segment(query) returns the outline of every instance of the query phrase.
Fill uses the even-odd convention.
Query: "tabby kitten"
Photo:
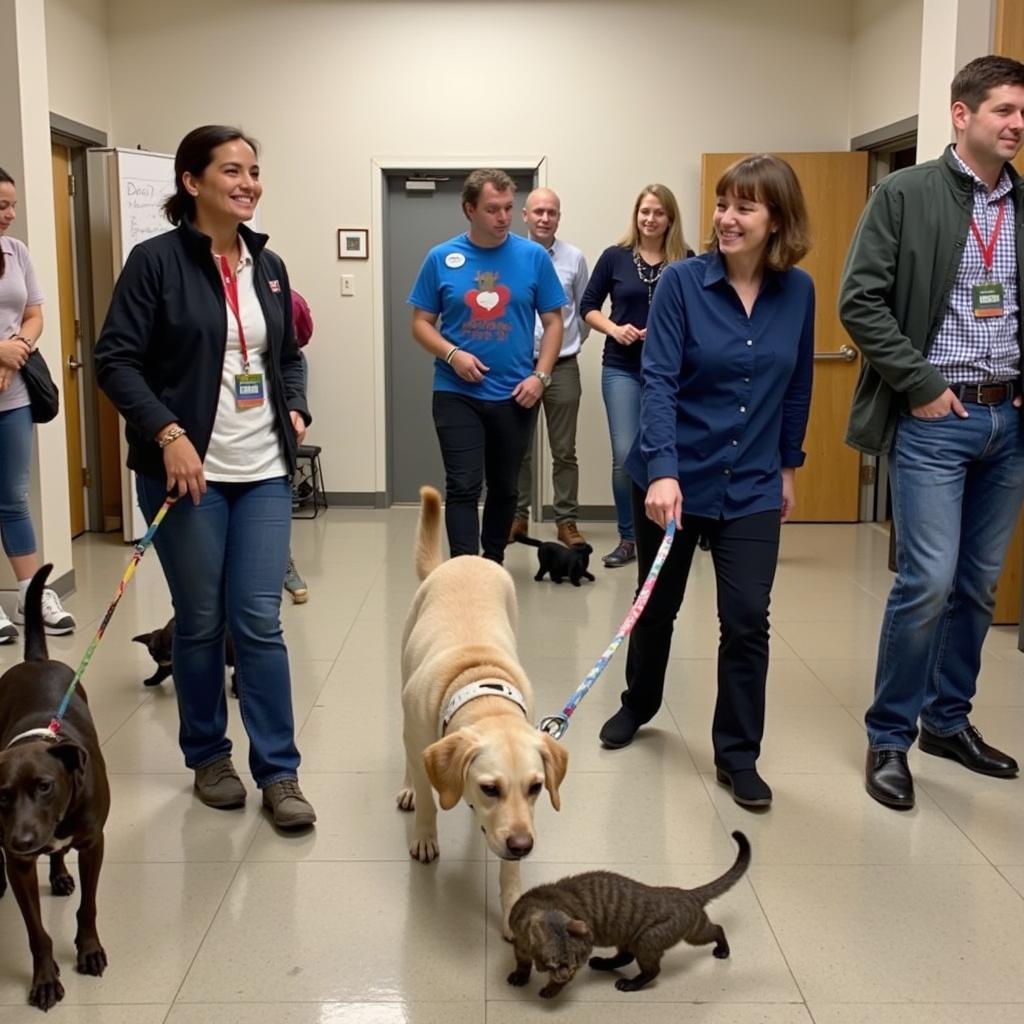
[[[507,978],[509,985],[527,985],[532,967],[550,976],[539,995],[551,999],[565,986],[588,957],[591,969],[616,970],[636,960],[640,971],[633,978],[619,978],[614,985],[621,991],[637,991],[659,975],[661,958],[668,949],[683,940],[692,945],[716,943],[712,955],[723,960],[731,952],[723,929],[708,919],[703,906],[731,889],[750,865],[750,844],[739,831],[731,833],[740,850],[734,865],[719,878],[699,888],[651,887],[618,874],[602,871],[587,872],[528,890],[513,906],[510,917],[517,967]],[[590,957],[593,947],[615,946],[617,950],[615,957]]]

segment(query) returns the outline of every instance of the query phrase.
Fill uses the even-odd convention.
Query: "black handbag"
[[[55,419],[59,410],[59,392],[52,378],[48,367],[41,353],[34,349],[20,371],[30,400],[31,415],[34,422],[45,423]]]

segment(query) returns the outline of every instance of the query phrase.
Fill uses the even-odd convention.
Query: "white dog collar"
[[[467,703],[480,697],[492,696],[501,696],[514,703],[528,716],[528,712],[525,700],[519,690],[507,683],[499,680],[481,680],[461,688],[451,697],[442,710],[439,719],[438,731],[442,736],[457,711]]]
[[[22,740],[32,738],[52,741],[56,741],[60,738],[57,733],[49,727],[28,730],[17,735],[8,742],[7,749]]]

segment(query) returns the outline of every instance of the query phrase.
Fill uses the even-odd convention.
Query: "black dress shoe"
[[[866,790],[876,801],[895,809],[912,809],[915,801],[913,780],[907,761],[906,752],[892,750],[874,751],[869,749],[867,753],[866,766]]]
[[[604,746],[609,749],[618,749],[629,745],[632,741],[636,732],[643,723],[637,718],[631,710],[622,706],[610,719],[605,722],[599,734],[599,738]]]
[[[716,767],[716,778],[718,782],[731,789],[734,802],[746,808],[769,808],[772,801],[772,791],[755,769],[738,770],[731,772]]]
[[[989,776],[1008,778],[1018,775],[1018,763],[1014,758],[985,743],[980,733],[971,725],[959,732],[948,736],[939,736],[921,727],[919,747],[923,752],[956,760],[971,770]]]

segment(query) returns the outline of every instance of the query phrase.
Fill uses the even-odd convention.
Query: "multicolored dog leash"
[[[73,694],[86,670],[112,616],[127,587],[143,555],[152,542],[154,535],[169,510],[178,501],[178,495],[168,495],[146,532],[134,547],[130,561],[121,578],[114,596],[92,640],[87,649],[54,717],[50,722],[46,731],[56,737],[60,729],[61,722],[67,711]]]
[[[567,730],[570,719],[578,705],[594,685],[625,638],[630,635],[649,599],[671,547],[676,530],[675,520],[670,520],[650,570],[628,614],[612,640],[593,668],[574,692],[560,714],[544,717],[537,728],[559,740]]]

